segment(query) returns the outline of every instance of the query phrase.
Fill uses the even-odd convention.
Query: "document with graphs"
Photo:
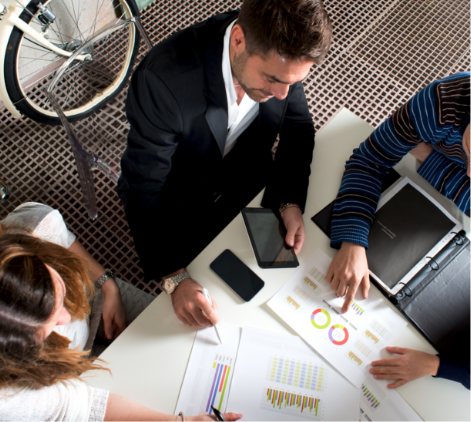
[[[252,420],[287,421],[356,420],[358,416],[360,396],[358,390],[315,352],[299,337],[251,327],[244,327],[242,333],[227,410],[243,413],[243,420]]]
[[[399,316],[380,299],[370,292],[368,299],[363,298],[360,289],[347,314],[340,313],[345,298],[336,296],[325,278],[331,259],[318,248],[267,304],[310,345],[317,351],[355,386],[360,389],[368,374],[370,362],[390,356],[385,347],[392,344],[407,324],[405,320]]]

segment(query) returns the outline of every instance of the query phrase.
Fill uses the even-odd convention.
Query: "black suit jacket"
[[[154,47],[139,65],[132,77],[126,104],[126,111],[130,126],[127,146],[121,161],[122,174],[119,182],[118,189],[146,279],[157,279],[188,264],[181,252],[192,241],[188,227],[199,223],[198,211],[213,203],[214,192],[223,192],[230,178],[235,186],[243,182],[249,187],[252,175],[263,175],[268,180],[262,206],[277,207],[284,202],[298,203],[304,210],[314,143],[314,130],[302,84],[298,83],[291,86],[287,98],[281,101],[273,98],[260,105],[258,118],[250,125],[251,137],[243,142],[240,137],[233,150],[223,159],[223,154],[227,131],[227,102],[222,70],[223,37],[227,27],[238,15],[238,11],[218,15],[174,34]],[[278,132],[281,138],[274,162],[270,153]],[[233,162],[229,175],[224,173],[230,155]]]

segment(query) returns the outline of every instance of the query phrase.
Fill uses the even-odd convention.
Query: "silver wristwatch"
[[[114,274],[113,273],[110,269],[106,269],[105,273],[93,284],[95,284],[95,288],[100,289],[101,289],[102,285],[110,278],[114,278]]]
[[[175,276],[164,279],[163,278],[163,282],[162,287],[167,294],[170,294],[174,292],[177,287],[183,279],[191,278],[190,274],[188,272],[185,272],[178,274]]]

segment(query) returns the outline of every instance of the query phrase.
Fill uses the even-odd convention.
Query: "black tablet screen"
[[[284,239],[285,235],[284,229],[275,215],[272,210],[260,208],[244,208],[242,212],[248,232],[259,266],[266,268],[297,267],[299,264],[293,250],[285,245]]]

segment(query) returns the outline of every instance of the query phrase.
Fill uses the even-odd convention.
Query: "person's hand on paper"
[[[342,307],[342,313],[347,312],[352,303],[356,293],[360,285],[362,286],[362,292],[365,299],[368,297],[368,292],[370,288],[368,266],[365,247],[355,243],[347,242],[343,242],[341,247],[333,259],[326,274],[326,280],[331,283],[331,288],[336,291],[337,296],[341,297],[346,295],[344,303]]]
[[[197,416],[185,417],[185,420],[190,421],[216,421],[217,419],[215,415],[200,415],[202,416]],[[227,421],[236,421],[244,415],[242,414],[232,412],[228,412],[223,414],[224,420]]]
[[[389,389],[397,388],[411,381],[422,377],[428,375],[436,376],[440,363],[439,357],[428,353],[406,348],[388,346],[386,349],[391,353],[397,354],[401,356],[374,361],[370,364],[374,367],[368,371],[377,379],[396,380],[395,382],[388,385]]]
[[[188,325],[201,328],[210,327],[219,322],[218,309],[216,302],[212,299],[212,307],[209,303],[202,292],[202,287],[195,281],[191,279],[184,279],[178,286],[175,291],[171,294],[173,306],[177,317],[184,323]]]
[[[281,212],[281,216],[287,233],[286,234],[285,241],[288,246],[293,248],[296,255],[298,255],[300,252],[304,243],[305,237],[305,231],[303,217],[300,208],[296,206],[290,206]]]

